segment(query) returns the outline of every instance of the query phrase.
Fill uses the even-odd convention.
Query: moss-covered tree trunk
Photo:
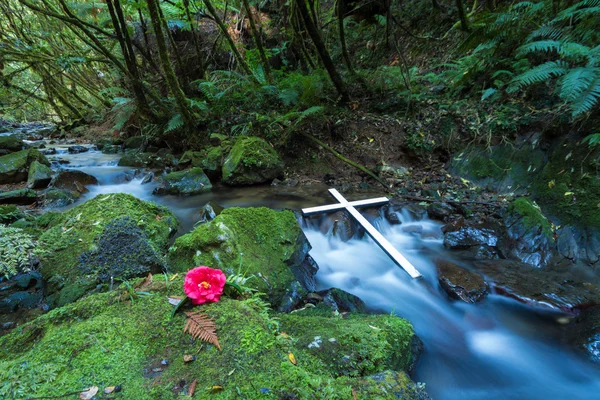
[[[336,11],[337,15],[340,40],[342,51],[343,57],[349,72],[354,75],[357,75],[354,69],[348,52],[347,47],[345,36],[344,19],[346,10],[345,9],[345,5],[343,0],[337,0],[337,9]]]
[[[456,5],[461,23],[461,27],[464,31],[469,32],[470,30],[466,14],[465,13],[462,0],[456,0]]]
[[[191,14],[189,7],[189,0],[184,0],[184,5],[186,16],[190,25],[191,32],[192,34],[192,38],[197,56],[198,69],[200,78],[205,78],[205,64],[203,58],[204,56],[202,52],[198,38],[198,33],[197,33],[194,25],[194,21]]]
[[[341,97],[342,101],[346,102],[350,99],[344,83],[335,66],[315,24],[311,17],[307,6],[304,0],[296,0],[295,3],[309,35],[314,43],[320,58],[327,71],[330,78],[336,89]]]
[[[178,110],[184,121],[186,130],[191,130],[193,123],[192,117],[187,100],[180,86],[171,63],[163,32],[157,0],[147,0],[148,9],[152,25],[155,33],[160,61],[161,66],[165,75],[166,81],[170,91],[176,102]]]

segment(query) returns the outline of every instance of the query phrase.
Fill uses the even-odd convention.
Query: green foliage
[[[30,271],[32,264],[32,253],[35,248],[35,244],[32,236],[26,233],[21,229],[9,227],[0,224],[0,277],[10,278],[18,273]]]

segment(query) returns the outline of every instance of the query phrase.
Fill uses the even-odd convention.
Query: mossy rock
[[[49,294],[68,289],[71,285],[84,283],[87,285],[102,280],[107,271],[112,271],[115,279],[126,279],[132,277],[132,271],[139,271],[140,258],[155,252],[160,254],[167,249],[171,236],[175,233],[178,224],[176,219],[169,210],[126,194],[111,194],[98,196],[64,213],[60,218],[53,218],[52,226],[40,236],[39,241],[42,251],[40,257],[42,274],[48,281]],[[115,222],[127,217],[132,226],[125,229],[124,236],[115,233],[112,228]],[[130,248],[132,237],[139,249],[151,249],[138,255]],[[105,248],[106,262],[100,262],[95,254]],[[115,238],[106,245],[107,235]],[[122,244],[120,239],[127,238]],[[106,249],[114,247],[111,252]]]
[[[17,152],[26,149],[28,146],[21,140],[13,136],[0,136],[0,150],[5,150],[9,153]]]
[[[125,166],[139,168],[164,169],[166,167],[174,165],[177,161],[172,154],[168,154],[163,157],[153,153],[139,153],[136,151],[129,151],[118,161],[118,166]]]
[[[35,149],[29,149],[20,151],[0,157],[0,184],[12,183],[16,183],[24,181],[27,179],[29,167],[35,160],[44,165],[50,166],[50,164],[44,155]]]
[[[488,150],[476,149],[462,153],[454,156],[451,166],[451,172],[470,180],[483,187],[500,192],[526,193],[534,178],[544,166],[545,160],[544,152],[530,145],[518,148],[507,145],[495,146]]]
[[[158,183],[158,187],[154,189],[153,194],[162,195],[170,194],[175,195],[193,195],[203,193],[212,190],[212,185],[209,179],[201,168],[192,168],[189,170],[175,172],[159,177]]]
[[[49,184],[52,179],[53,172],[49,167],[37,161],[31,163],[29,170],[27,182],[28,188],[35,189],[39,189],[46,188]]]
[[[193,308],[214,318],[221,351],[211,344],[192,339],[182,331],[186,321],[185,313],[179,311],[171,321],[170,316],[173,307],[166,299],[166,295],[182,295],[183,277],[171,281],[167,290],[165,281],[157,279],[145,290],[152,295],[135,297],[131,300],[124,287],[105,293],[91,295],[77,302],[55,310],[19,327],[0,339],[0,397],[10,393],[18,398],[56,396],[81,388],[96,386],[102,391],[104,387],[121,385],[123,391],[110,395],[115,399],[133,399],[144,400],[167,399],[186,394],[192,382],[196,382],[195,399],[265,398],[274,399],[353,399],[352,391],[377,395],[369,398],[396,399],[397,392],[401,391],[405,400],[417,399],[410,390],[414,385],[401,370],[394,370],[410,357],[410,349],[404,344],[412,342],[413,332],[409,323],[394,316],[352,315],[347,319],[296,314],[283,315],[270,312],[253,299],[241,301],[223,297],[220,302]],[[328,338],[335,338],[338,343],[337,357],[360,355],[354,362],[331,368],[329,355],[336,351],[320,353],[317,349],[306,347],[312,331],[319,334],[333,347]],[[380,380],[376,374],[400,374],[394,391],[387,391],[392,378]],[[194,361],[185,364],[183,355],[195,355]],[[276,322],[281,316],[282,324],[278,331]],[[295,365],[289,360],[294,355]]]
[[[265,183],[269,182],[283,174],[283,164],[275,150],[265,140],[255,137],[242,137],[236,141],[223,164],[222,171],[222,182],[232,185],[247,185]]]
[[[202,168],[209,178],[214,179],[219,177],[223,163],[223,152],[222,147],[218,146],[200,151],[186,151],[179,160],[179,166],[188,166]]]
[[[190,233],[178,238],[169,251],[167,262],[170,272],[184,272],[200,264],[221,269],[229,273],[244,273],[248,276],[255,275],[253,279],[261,292],[268,294],[271,303],[276,307],[280,305],[288,288],[295,278],[294,271],[302,270],[310,246],[292,211],[276,211],[265,208],[227,208],[212,221],[198,227]]]
[[[145,137],[143,136],[136,136],[128,138],[124,142],[124,143],[123,147],[127,149],[137,149],[143,147],[147,142]]]
[[[31,189],[18,189],[14,190],[0,193],[0,204],[17,204],[26,205],[35,203],[37,200],[37,192]]]

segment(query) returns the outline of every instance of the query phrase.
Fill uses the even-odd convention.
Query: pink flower
[[[220,270],[214,269],[204,266],[200,266],[188,271],[184,281],[184,290],[188,297],[192,299],[192,303],[197,305],[209,302],[218,302],[222,294],[226,281],[226,275]]]

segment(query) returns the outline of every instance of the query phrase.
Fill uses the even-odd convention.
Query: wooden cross
[[[304,216],[325,212],[330,212],[345,209],[356,219],[361,226],[363,226],[368,234],[387,255],[392,258],[395,263],[402,268],[413,278],[423,277],[410,262],[397,250],[391,244],[380,232],[361,215],[355,207],[361,207],[388,204],[389,199],[385,197],[349,202],[335,189],[329,189],[330,194],[340,203],[318,207],[308,208],[302,210]]]

